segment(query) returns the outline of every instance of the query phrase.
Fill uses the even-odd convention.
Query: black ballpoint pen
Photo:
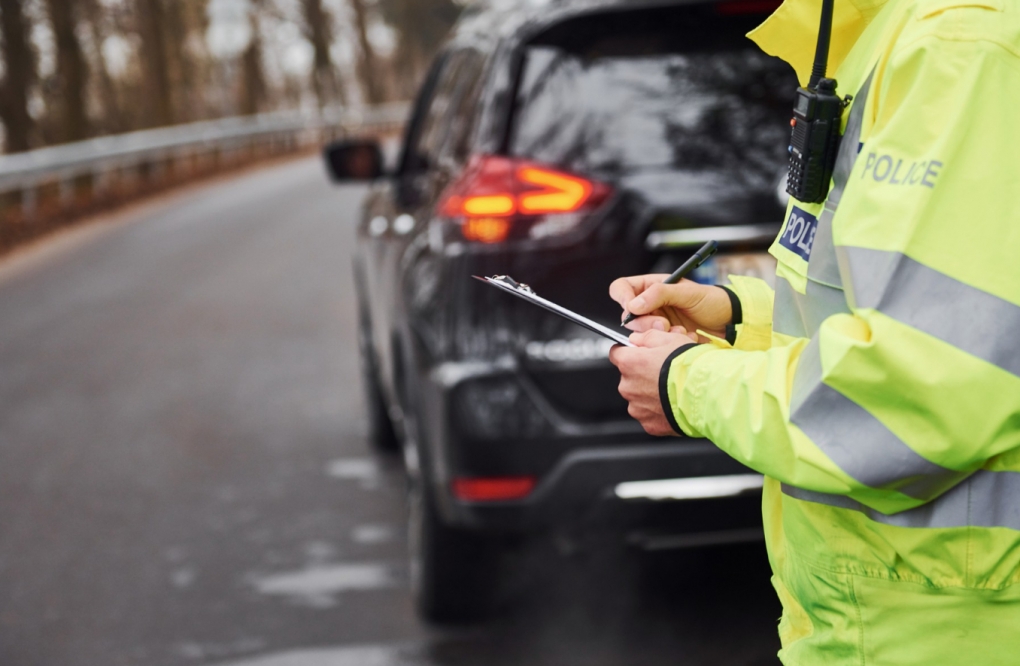
[[[663,284],[677,284],[699,267],[708,259],[718,251],[718,242],[713,240],[707,243],[685,262],[672,274],[664,280]],[[638,317],[633,314],[628,313],[627,317],[623,321],[621,326],[625,326]]]

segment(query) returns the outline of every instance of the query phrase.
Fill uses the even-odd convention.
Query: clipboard
[[[507,276],[482,277],[472,276],[476,279],[491,285],[499,289],[556,314],[570,321],[602,336],[618,344],[629,347],[634,347],[627,336],[580,315],[570,310],[537,295],[533,289],[526,284],[520,283]]]

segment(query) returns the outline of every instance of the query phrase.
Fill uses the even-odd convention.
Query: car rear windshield
[[[730,15],[715,5],[676,7],[603,13],[563,22],[531,41],[526,48],[509,143],[513,155],[558,165],[576,172],[610,176],[645,170],[734,170],[746,179],[773,181],[785,158],[792,101],[797,83],[790,66],[762,52],[744,35],[764,18],[764,14]]]

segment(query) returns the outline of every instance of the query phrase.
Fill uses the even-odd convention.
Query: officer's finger
[[[675,285],[657,284],[652,285],[624,305],[632,313],[640,315],[649,313],[658,309],[671,306],[682,309],[692,308],[699,304],[704,296],[701,285],[685,280]]]
[[[609,291],[611,298],[622,306],[627,302],[633,299],[636,295],[634,288],[630,282],[630,278],[620,278],[611,283]]]
[[[620,368],[624,360],[623,357],[629,349],[623,345],[614,345],[610,350],[609,355],[609,359],[614,366]]]
[[[624,306],[636,296],[644,291],[650,286],[654,284],[661,284],[668,276],[664,274],[652,274],[646,275],[626,277],[615,280],[610,286],[610,297],[622,306]]]
[[[651,330],[668,331],[673,325],[666,317],[655,315],[646,315],[635,319],[625,326],[631,331],[641,333]]]
[[[635,333],[630,336],[630,341],[638,347],[651,348],[666,346],[677,347],[692,341],[686,334],[686,330],[681,327],[674,327],[681,330],[674,332],[668,332],[655,330],[651,330],[643,333]]]

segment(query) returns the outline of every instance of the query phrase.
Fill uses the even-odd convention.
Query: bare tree
[[[358,37],[360,52],[360,56],[358,64],[358,74],[362,84],[366,99],[369,104],[377,104],[384,101],[383,88],[380,81],[376,55],[373,47],[368,37],[368,30],[367,25],[368,21],[365,0],[349,0],[354,15],[356,32]]]
[[[175,122],[183,122],[200,119],[206,115],[206,108],[203,53],[195,51],[194,45],[204,44],[204,33],[208,23],[207,12],[207,0],[149,0],[153,2],[162,1],[164,19],[162,27],[165,36],[164,40]],[[199,39],[192,39],[198,33]]]
[[[429,64],[461,12],[462,7],[453,0],[379,0],[379,6],[384,20],[395,29],[398,35],[398,47],[395,55],[397,74],[401,81],[402,93],[409,97],[413,95]]]
[[[335,73],[330,53],[332,38],[332,16],[325,8],[321,0],[301,0],[303,13],[305,35],[313,48],[313,65],[311,75],[312,87],[320,107],[334,101],[344,102],[344,94],[340,82]]]
[[[102,46],[111,32],[105,7],[97,0],[81,0],[82,18],[85,23],[90,44],[89,59],[90,78],[96,87],[102,110],[98,118],[93,124],[93,130],[113,133],[127,130],[123,115],[115,81],[111,75],[102,52]]]
[[[248,45],[241,55],[241,67],[242,71],[239,108],[240,113],[247,115],[255,114],[263,109],[267,96],[267,88],[263,65],[263,45],[260,28],[259,13],[263,4],[262,0],[252,0],[249,11],[249,21],[251,32],[251,38]]]
[[[73,141],[85,139],[89,134],[89,125],[85,102],[85,90],[87,78],[87,70],[84,56],[77,34],[77,3],[73,0],[47,0],[47,7],[56,49],[56,78],[58,93],[56,115],[58,141]]]
[[[34,53],[28,43],[29,27],[22,10],[22,0],[0,0],[0,36],[2,40],[2,51],[5,73],[0,85],[0,118],[5,128],[5,149],[10,153],[26,151],[32,146],[30,137],[34,124],[28,109],[28,100],[31,87],[36,79]]]
[[[6,151],[15,152],[50,143],[82,139],[95,134],[116,133],[238,113],[251,114],[274,108],[297,107],[313,93],[320,106],[346,101],[346,82],[356,80],[367,104],[381,103],[399,92],[408,96],[458,12],[462,0],[248,0],[252,38],[241,53],[219,53],[217,41],[209,42],[210,28],[221,28],[224,15],[207,0],[0,0],[0,114]],[[312,48],[311,74],[292,71],[282,55],[295,25]],[[378,53],[369,37],[374,21],[383,19],[396,28],[400,40],[394,56]],[[337,40],[350,34],[356,61],[347,69],[332,62]],[[55,63],[52,74],[40,82],[38,71],[39,48]],[[53,39],[34,46],[33,31],[44,26]],[[403,72],[404,85],[401,91],[397,70]]]
[[[167,56],[165,27],[166,19],[162,0],[135,0],[134,7],[138,34],[140,38],[142,69],[142,102],[144,109],[141,119],[142,127],[155,127],[173,124],[175,118],[171,90],[171,80]]]

